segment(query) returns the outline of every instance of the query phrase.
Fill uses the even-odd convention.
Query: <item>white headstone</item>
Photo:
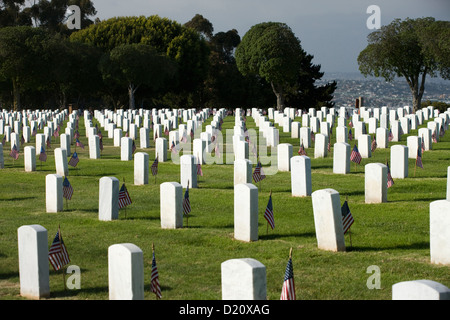
[[[239,184],[234,186],[234,238],[238,240],[249,242],[258,240],[258,188],[252,184]]]
[[[134,184],[137,185],[144,185],[148,184],[149,176],[149,155],[143,152],[139,152],[134,155]]]
[[[133,140],[129,137],[122,137],[121,140],[121,147],[120,145],[121,151],[121,161],[128,161],[132,160],[132,148]]]
[[[161,228],[166,229],[174,229],[183,227],[183,209],[182,205],[183,197],[183,189],[180,183],[174,182],[165,182],[160,185],[160,210]]]
[[[362,158],[370,158],[371,156],[371,136],[367,134],[360,134],[358,138],[358,149],[360,153]]]
[[[370,163],[365,166],[365,203],[380,203],[387,202],[387,166],[383,164],[379,163]]]
[[[90,134],[89,139],[89,155],[90,159],[100,159],[101,154],[100,151],[100,139],[98,135]]]
[[[144,300],[144,277],[143,254],[142,250],[134,244],[127,243],[111,245],[108,249],[108,269],[109,299],[112,300]]]
[[[157,157],[159,162],[166,162],[167,160],[168,143],[166,138],[162,138],[160,137],[156,139],[155,146],[155,157]]]
[[[141,127],[139,130],[140,136],[139,134],[140,142],[140,148],[145,149],[145,148],[149,148],[149,129],[145,127]]]
[[[180,182],[183,188],[186,188],[189,184],[189,188],[197,188],[197,171],[196,160],[194,156],[192,155],[184,155],[180,157]]]
[[[63,177],[58,174],[50,174],[46,176],[46,212],[50,213],[54,213],[58,212],[63,211]]]
[[[450,200],[438,200],[430,203],[430,249],[431,263],[438,264],[450,265]]]
[[[48,245],[47,230],[43,227],[39,225],[29,225],[18,228],[18,252],[19,268],[20,290],[20,295],[29,299],[38,299],[50,297],[49,274]]]
[[[290,170],[290,159],[292,158],[293,154],[293,147],[291,144],[287,143],[282,143],[277,146],[277,154],[278,166],[278,170],[282,172],[289,172]]]
[[[376,129],[376,134],[377,148],[382,149],[388,148],[389,139],[389,131],[388,129],[383,127],[380,127]]]
[[[389,149],[391,150],[390,155],[390,167],[391,175],[393,179],[403,179],[408,177],[408,147],[403,145],[394,145]]]
[[[113,143],[115,147],[120,147],[121,145],[122,133],[122,129],[118,128],[117,128],[113,130],[114,134]]]
[[[321,133],[317,133],[315,136],[314,154],[315,158],[323,158],[327,156],[328,151],[327,147],[328,141],[328,137]]]
[[[431,280],[413,280],[411,281],[407,281],[396,283],[392,286],[392,300],[450,300],[450,289],[442,284]]]
[[[344,142],[339,142],[334,144],[333,153],[334,151],[333,158],[333,173],[340,174],[348,174],[350,171],[350,160],[351,148],[349,144]]]
[[[238,159],[234,161],[234,185],[240,184],[251,183],[252,183],[252,163],[250,160],[246,159]]]
[[[255,259],[249,258],[244,258],[242,259],[233,259],[225,261],[221,265],[222,300],[266,300],[267,298],[266,269],[264,265]]]
[[[36,150],[34,146],[26,146],[24,149],[24,157],[25,171],[27,172],[31,172],[36,170]]]
[[[114,177],[102,177],[99,182],[99,220],[104,221],[109,221],[118,219],[119,210],[118,206],[119,184],[119,180]]]
[[[311,159],[304,155],[300,156],[295,156],[290,159],[291,167],[291,190],[292,196],[297,197],[303,197],[310,196],[312,191],[311,174]]]
[[[300,146],[303,142],[303,144],[305,148],[309,148],[312,147],[311,140],[311,129],[308,127],[302,126],[300,129]]]
[[[343,229],[341,207],[339,194],[336,190],[330,189],[324,189],[322,190],[318,190],[312,193],[312,201],[316,236],[319,249],[338,252],[339,251],[345,251],[345,242]]]

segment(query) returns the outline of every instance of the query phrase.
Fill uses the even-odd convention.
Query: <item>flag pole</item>
[[[266,235],[268,235],[268,230],[269,222],[267,221],[266,231]],[[270,192],[270,198],[272,195],[272,189]]]
[[[125,219],[126,219],[126,215],[127,211],[126,210],[127,210],[125,205]],[[125,185],[125,179],[123,176],[123,182]]]
[[[59,242],[60,246],[60,250],[61,252],[63,251],[62,248],[62,238],[60,228],[60,224],[58,227]],[[63,276],[63,282],[64,290],[66,290],[65,279],[65,277],[64,266],[61,267]]]

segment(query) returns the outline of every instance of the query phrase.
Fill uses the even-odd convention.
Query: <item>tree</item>
[[[184,27],[178,23],[155,15],[148,17],[118,17],[99,22],[79,31],[73,33],[70,37],[71,41],[77,41],[93,45],[101,49],[106,53],[121,45],[130,44],[143,44],[151,46],[157,53],[165,55],[176,64],[176,72],[173,77],[173,81],[167,84],[165,92],[169,89],[173,95],[183,96],[177,101],[183,100],[183,104],[188,102],[188,95],[196,91],[202,84],[207,74],[208,68],[208,63],[209,49],[205,40],[201,38],[199,34],[190,28]]]
[[[97,12],[91,0],[39,0],[38,2],[33,4],[30,8],[31,16],[33,19],[36,26],[42,27],[54,32],[63,33],[67,34],[71,33],[65,24],[65,19],[66,21],[68,7],[72,5],[76,5],[80,8],[81,14],[81,28],[85,28],[94,23],[89,17],[96,15]]]
[[[16,111],[21,110],[21,93],[26,89],[41,85],[46,80],[44,75],[49,66],[48,62],[43,55],[45,43],[48,41],[48,36],[44,30],[25,26],[18,27],[8,27],[0,28],[0,78],[8,81],[12,84],[13,94],[13,106]]]
[[[29,8],[24,8],[25,0],[0,0],[0,27],[11,26],[31,26],[31,19],[29,11]]]
[[[439,73],[444,77],[448,77],[448,71],[449,69],[448,60],[442,59],[437,54],[437,50],[434,50],[433,44],[439,43],[438,47],[446,50],[448,58],[449,37],[438,38],[439,41],[434,41],[435,36],[429,34],[430,30],[434,30],[438,29],[443,34],[448,34],[449,23],[436,22],[434,18],[426,18],[410,19],[408,18],[404,20],[396,19],[388,25],[384,26],[368,35],[368,45],[359,55],[357,60],[359,65],[359,69],[362,74],[366,76],[383,77],[386,81],[390,82],[396,77],[404,77],[409,85],[412,95],[413,108],[416,112],[421,106],[421,102],[425,87],[425,80],[428,75],[434,77]]]
[[[244,36],[235,53],[236,61],[239,71],[246,76],[256,75],[269,83],[277,99],[277,110],[284,110],[287,97],[292,104],[300,103],[300,107],[305,108],[306,103],[311,107],[316,107],[324,104],[328,104],[336,87],[336,83],[317,88],[314,83],[324,75],[320,71],[320,65],[312,65],[313,56],[309,55],[302,49],[300,41],[285,23],[267,22],[253,26]]]
[[[141,85],[145,85],[156,90],[164,86],[165,82],[171,78],[175,73],[175,65],[164,55],[157,53],[155,49],[148,45],[142,44],[127,44],[116,47],[104,56],[100,63],[100,69],[104,78],[113,81],[120,85],[126,85],[128,89],[129,101],[129,109],[135,109],[135,93]]]

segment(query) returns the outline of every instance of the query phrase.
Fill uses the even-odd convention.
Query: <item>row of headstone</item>
[[[18,228],[18,244],[19,266],[20,295],[29,299],[41,299],[50,297],[47,229],[39,225],[25,225]],[[110,300],[144,300],[144,272],[143,251],[137,245],[130,243],[113,244],[108,247],[108,288]],[[267,300],[267,276],[266,267],[260,262],[251,258],[242,258],[240,259],[231,259],[221,263],[221,286],[222,300]],[[397,283],[392,286],[392,300],[450,300],[450,289],[440,283],[429,280],[415,280]],[[339,207],[338,198],[333,190],[324,190],[315,195],[315,201],[325,200],[326,202],[315,213],[315,222],[320,224],[322,233],[335,232],[337,224],[330,219],[330,212],[334,211],[333,207]],[[320,238],[320,246],[335,248],[343,245],[335,242],[331,236]],[[329,223],[323,224],[320,219],[325,219]],[[340,219],[337,215],[334,219]]]

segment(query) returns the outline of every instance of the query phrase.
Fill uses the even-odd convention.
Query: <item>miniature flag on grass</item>
[[[349,129],[348,138],[349,141],[352,141],[353,140],[353,136],[352,131],[353,130]]]
[[[344,235],[346,233],[354,222],[354,220],[349,208],[348,205],[347,201],[346,200],[341,208],[342,218]]]
[[[76,152],[74,152],[71,158],[68,163],[70,166],[75,167],[76,167],[79,161],[79,160],[78,156]]]
[[[271,195],[270,194],[269,201],[265,210],[264,217],[267,221],[270,226],[271,226],[272,230],[275,228],[274,217],[273,211],[273,207]]]
[[[80,139],[76,139],[76,146],[81,147],[83,149],[84,149],[84,145],[78,140]]]
[[[388,140],[391,141],[392,141],[394,137],[393,136],[392,130],[390,128],[389,133]]]
[[[153,245],[152,262],[151,282],[151,291],[156,294],[157,298],[161,298],[162,297],[161,293],[161,289],[159,281],[159,275],[156,263],[155,252],[154,250],[154,246]]]
[[[15,144],[14,145],[10,153],[10,155],[13,159],[17,160],[19,157],[19,152]]]
[[[260,162],[258,162],[257,166],[256,166],[253,174],[253,178],[255,182],[258,182],[266,178],[262,170],[262,166]]]
[[[63,197],[68,200],[71,200],[74,190],[69,181],[66,176],[63,182]]]
[[[372,142],[371,147],[371,151],[373,152],[375,151],[377,147],[377,143],[375,137],[374,140]]]
[[[43,162],[46,162],[47,158],[47,156],[45,152],[45,148],[44,150],[43,146],[41,146],[40,154],[39,156],[39,160]]]
[[[422,156],[421,148],[419,146],[416,159],[416,165],[421,168],[423,169]]]
[[[187,215],[191,212],[191,210],[189,195],[189,186],[187,186],[183,200],[183,212],[186,216]]]
[[[393,186],[394,185],[394,181],[391,175],[390,170],[388,163],[386,163],[387,167],[387,187],[389,188]]]
[[[151,167],[152,174],[153,176],[157,175],[158,171],[158,158],[157,156],[153,163]]]
[[[356,145],[357,144],[355,144],[350,157],[350,160],[355,163],[360,164],[360,163],[362,159],[361,154],[360,154],[358,149]]]
[[[124,182],[119,192],[118,206],[120,210],[121,209],[131,204],[132,202],[126,187]]]
[[[281,295],[280,300],[296,300],[295,286],[294,282],[294,278],[292,260],[292,249],[291,249],[289,258],[285,272],[284,280]]]
[[[304,147],[303,143],[302,143],[298,152],[298,153],[300,156],[304,155],[308,155],[306,153],[306,151]]]
[[[202,166],[199,159],[197,157],[197,175],[203,176]]]
[[[55,271],[59,270],[70,262],[70,259],[66,248],[61,235],[60,228],[58,228],[58,231],[49,250],[49,254],[48,257],[51,264]]]

